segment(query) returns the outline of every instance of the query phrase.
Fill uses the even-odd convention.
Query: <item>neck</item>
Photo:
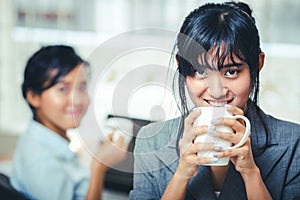
[[[40,118],[34,118],[34,120],[38,122],[47,128],[51,130],[55,133],[63,138],[68,141],[69,141],[69,138],[67,137],[66,130],[60,128],[56,126],[54,126],[48,123],[41,120],[38,119]]]

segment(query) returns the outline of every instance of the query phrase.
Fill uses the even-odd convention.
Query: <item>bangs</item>
[[[179,65],[183,64],[185,66],[179,66],[179,72],[182,72],[182,76],[194,76],[196,71],[203,71],[207,69],[212,70],[220,70],[225,60],[229,58],[232,63],[236,63],[233,55],[243,61],[247,61],[245,54],[242,52],[244,48],[239,35],[240,31],[236,27],[236,22],[229,18],[230,14],[228,12],[216,11],[209,14],[203,13],[203,16],[197,19],[198,23],[194,23],[193,26],[182,26],[186,28],[181,30],[179,35],[177,38],[178,53],[177,57]],[[189,34],[187,36],[183,33]]]
[[[47,70],[47,73],[45,73],[45,79],[43,80],[46,80],[43,85],[42,91],[46,90],[50,88],[59,82],[61,78],[65,77],[68,73],[69,73],[75,68],[80,65],[85,66],[89,66],[89,63],[82,61],[81,61],[78,60],[71,63],[64,63],[61,61],[58,63],[53,62],[53,66]]]
[[[237,49],[240,49],[233,44],[229,42],[226,43],[223,39],[223,38],[216,42],[218,42],[218,43],[212,46],[209,51],[201,52],[198,56],[197,64],[196,61],[194,66],[193,64],[194,71],[204,71],[208,69],[211,70],[218,70],[218,71],[223,67],[225,60],[230,60],[230,63],[234,64],[238,64],[236,60],[236,58],[237,58],[242,61],[246,61],[245,56]]]
[[[59,82],[59,80],[65,76],[70,72],[71,72],[74,67],[69,67],[67,68],[57,68],[49,69],[46,74],[46,80],[43,86],[42,90],[46,90],[50,88],[55,85],[55,84]]]

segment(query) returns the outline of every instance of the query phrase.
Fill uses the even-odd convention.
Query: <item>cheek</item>
[[[62,112],[62,110],[66,105],[68,101],[69,100],[65,97],[61,95],[57,94],[54,92],[49,92],[48,95],[43,98],[43,107],[46,109],[51,111],[52,110],[57,112],[58,111]]]
[[[199,96],[201,96],[202,93],[205,92],[205,91],[207,87],[204,81],[198,80],[194,78],[190,77],[187,77],[186,80],[186,84],[189,95],[194,104],[196,103]]]
[[[239,100],[241,100],[244,104],[248,99],[250,94],[251,88],[250,78],[246,78],[241,80],[237,83],[232,85],[232,89],[237,96]]]
[[[57,100],[59,99],[53,99],[52,101],[48,101],[46,105],[45,104],[46,109],[53,113],[54,112],[58,114],[58,112],[62,112],[64,107],[64,102],[62,101]]]
[[[202,92],[207,88],[207,84],[204,82],[206,81],[200,80],[195,79],[197,78],[187,77],[186,80],[187,89],[191,92],[195,94],[198,94]]]

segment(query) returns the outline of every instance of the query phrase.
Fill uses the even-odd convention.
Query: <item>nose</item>
[[[217,75],[207,76],[206,83],[208,88],[208,92],[211,97],[215,99],[225,99],[227,90],[224,84],[224,82],[220,76]]]

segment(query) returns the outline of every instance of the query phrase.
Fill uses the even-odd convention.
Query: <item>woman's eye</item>
[[[225,73],[225,76],[228,77],[234,77],[238,75],[239,71],[240,70],[233,69],[229,69],[231,70],[227,70]]]
[[[59,91],[63,93],[66,93],[70,90],[66,87],[59,87]]]

